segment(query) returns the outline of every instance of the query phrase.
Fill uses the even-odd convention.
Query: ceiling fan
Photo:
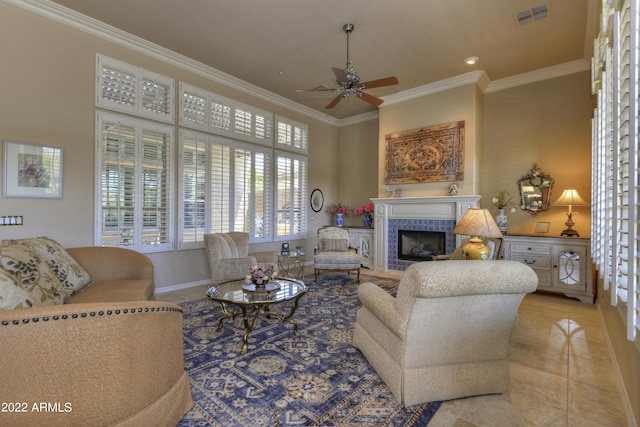
[[[340,101],[351,94],[375,106],[381,105],[384,101],[363,91],[367,89],[399,84],[397,77],[390,77],[364,82],[360,82],[360,78],[354,69],[350,60],[349,53],[349,35],[354,29],[354,24],[346,24],[342,27],[347,34],[347,61],[344,69],[332,67],[333,72],[336,78],[339,88],[329,88],[323,85],[307,90],[296,90],[299,92],[314,91],[324,91],[338,94],[334,100],[325,107],[325,109],[330,109],[336,106]]]

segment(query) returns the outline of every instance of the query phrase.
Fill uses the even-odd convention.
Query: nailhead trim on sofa
[[[30,322],[30,321],[37,322],[41,320],[45,322],[51,319],[55,321],[61,319],[66,320],[70,317],[73,319],[80,317],[84,318],[88,316],[95,317],[96,315],[100,316],[116,314],[116,315],[123,314],[132,314],[144,312],[156,312],[167,311],[184,313],[182,309],[173,307],[154,307],[150,308],[145,308],[121,309],[102,311],[97,311],[70,314],[70,316],[65,314],[61,316],[55,315],[50,318],[48,315],[41,318],[35,317],[31,319],[27,319],[8,321],[2,321],[3,326],[26,324]]]

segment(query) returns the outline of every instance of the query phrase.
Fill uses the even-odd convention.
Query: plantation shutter
[[[304,154],[306,154],[308,150],[308,126],[280,116],[276,116],[276,127],[277,131],[276,138],[276,145],[278,149],[283,149]]]
[[[156,128],[143,128],[141,141],[142,159],[141,189],[142,215],[142,239],[141,244],[143,248],[148,247],[157,248],[171,244],[171,232],[170,190],[173,186],[170,171],[172,143],[171,131],[163,130]]]
[[[640,212],[639,199],[639,159],[638,152],[639,148],[638,137],[640,130],[639,103],[638,98],[640,94],[639,85],[639,71],[640,41],[638,0],[630,2],[629,11],[629,94],[628,109],[629,130],[628,143],[626,149],[626,178],[627,232],[626,238],[627,244],[627,317],[628,331],[627,338],[632,341],[636,340],[640,325],[639,318],[640,282],[640,257],[638,245],[639,217]]]
[[[253,199],[255,219],[252,223],[253,227],[252,234],[254,241],[267,240],[271,238],[272,232],[272,219],[271,215],[272,209],[272,190],[271,157],[270,153],[257,151],[254,155],[254,172],[253,187],[254,201]]]
[[[627,328],[627,339],[637,341],[640,316],[639,312],[640,288],[640,257],[638,245],[639,217],[640,212],[638,188],[639,177],[638,135],[640,131],[639,106],[639,37],[638,0],[626,0],[621,4],[603,3],[603,15],[601,31],[596,41],[592,76],[594,89],[598,89],[598,103],[593,122],[593,191],[597,201],[597,208],[593,214],[594,232],[592,236],[594,259],[598,264],[605,289],[610,289],[612,305],[617,306]]]
[[[112,120],[104,120],[101,127],[100,154],[101,185],[100,200],[101,213],[100,220],[101,225],[99,238],[96,243],[100,246],[134,246],[135,184],[136,129],[134,124],[130,123]]]
[[[173,81],[158,75],[152,74],[147,72],[147,74],[142,74],[141,84],[142,96],[142,103],[141,107],[144,113],[142,115],[152,118],[173,123],[174,121],[174,83]]]
[[[175,81],[170,78],[133,66],[102,55],[96,55],[97,78],[96,85],[96,106],[125,113],[149,118],[168,123],[175,123],[174,105],[175,101]]]
[[[181,98],[182,102],[181,109],[180,125],[202,130],[207,130],[208,124],[207,120],[208,108],[207,109],[208,103],[206,97],[194,90],[183,89]]]
[[[210,126],[212,131],[224,135],[230,135],[232,128],[232,110],[231,106],[225,103],[216,101],[212,101],[210,104]]]
[[[106,114],[98,113],[97,118],[99,133],[98,143],[99,187],[96,192],[99,198],[100,212],[98,219],[99,225],[96,230],[96,245],[125,246],[145,252],[171,250],[173,245],[172,224],[172,150],[173,144],[171,127]]]
[[[231,150],[229,146],[219,143],[210,143],[210,182],[211,184],[209,197],[210,199],[209,207],[210,211],[210,233],[221,233],[231,231],[230,227],[231,189]]]
[[[255,130],[255,138],[258,142],[269,145],[273,145],[273,116],[271,113],[265,112],[259,110],[254,114],[255,120],[254,128]]]
[[[179,239],[181,248],[187,248],[198,247],[198,242],[202,242],[207,228],[205,207],[207,187],[207,148],[208,144],[206,136],[190,132],[181,131],[181,170],[182,183],[180,200],[182,201],[180,214],[181,220],[181,235]]]
[[[247,136],[252,136],[253,122],[253,114],[249,111],[243,110],[239,108],[235,108],[234,132]]]
[[[306,196],[305,192],[306,186],[302,184],[306,181],[306,160],[286,153],[278,153],[276,162],[277,168],[277,237],[294,237],[306,234]]]
[[[234,215],[233,222],[234,224],[233,231],[250,232],[251,214],[251,192],[252,160],[252,155],[250,150],[239,148],[235,148],[234,167]]]
[[[136,76],[137,72],[135,68],[125,64],[109,63],[104,64],[102,58],[98,56],[98,67],[100,67],[100,71],[98,75],[98,86],[96,104],[104,108],[116,109],[124,112],[135,113],[136,109]]]

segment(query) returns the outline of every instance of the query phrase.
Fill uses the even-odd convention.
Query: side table
[[[304,251],[299,254],[293,252],[289,255],[278,254],[278,275],[282,277],[288,277],[298,279],[301,277],[304,269],[304,263],[305,255]]]

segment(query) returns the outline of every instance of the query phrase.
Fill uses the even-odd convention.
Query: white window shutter
[[[96,106],[102,108],[153,119],[167,123],[175,123],[175,113],[174,109],[175,97],[175,81],[171,78],[147,71],[102,55],[96,55]]]
[[[276,191],[277,215],[276,219],[277,227],[277,238],[291,238],[306,235],[306,178],[307,170],[306,159],[284,152],[278,152],[276,155],[276,168],[277,180]]]
[[[210,233],[218,233],[231,231],[230,225],[231,197],[231,150],[229,146],[219,143],[212,143],[210,146],[210,204]]]
[[[627,338],[636,343],[639,330],[640,272],[640,256],[637,241],[639,229],[640,201],[638,186],[640,179],[640,167],[638,135],[640,131],[639,95],[640,38],[638,0],[626,0],[621,3],[603,3],[603,7],[600,33],[595,43],[592,79],[592,87],[597,89],[598,102],[593,121],[593,156],[592,190],[596,207],[592,215],[592,253],[600,271],[605,289],[610,289],[612,305],[617,306],[627,328]]]
[[[286,150],[303,154],[307,154],[308,150],[308,126],[280,116],[275,117],[277,133],[276,138],[276,148],[279,149]]]
[[[173,128],[166,126],[98,112],[97,117],[99,178],[97,192],[99,202],[97,218],[96,245],[125,246],[144,252],[173,250],[173,207],[172,203],[173,179]]]
[[[207,170],[208,144],[206,135],[182,130],[180,134],[180,161],[181,169],[180,174],[182,183],[180,187],[180,195],[179,248],[184,249],[199,248],[204,240],[204,235],[207,229],[206,204],[207,183],[208,179]]]

